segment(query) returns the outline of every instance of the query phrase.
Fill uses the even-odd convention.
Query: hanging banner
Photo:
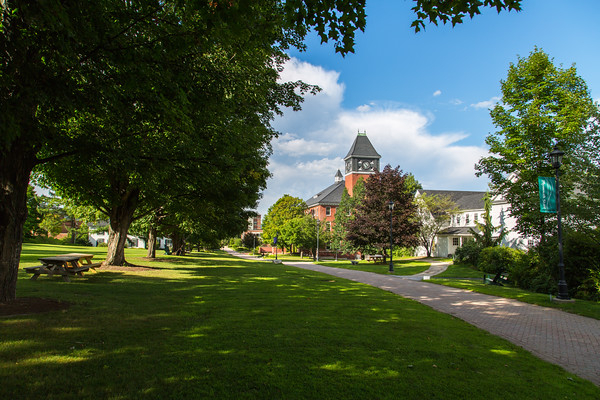
[[[540,204],[540,211],[544,213],[557,213],[556,200],[556,181],[554,177],[538,177],[539,188]]]

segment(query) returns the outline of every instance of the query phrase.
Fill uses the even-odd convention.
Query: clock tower
[[[381,157],[376,151],[365,133],[361,133],[359,132],[352,146],[344,159],[345,163],[345,185],[349,194],[352,195],[354,186],[361,177],[365,180],[371,175],[378,171],[379,171],[379,161]]]

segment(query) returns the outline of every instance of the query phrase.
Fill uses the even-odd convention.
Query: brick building
[[[341,201],[342,196],[345,188],[351,196],[354,187],[360,178],[366,179],[377,171],[379,171],[381,156],[378,154],[365,133],[359,132],[347,155],[344,157],[345,167],[345,175],[344,177],[339,169],[335,175],[333,184],[305,201],[308,208],[308,212],[331,229],[335,216],[335,212]]]

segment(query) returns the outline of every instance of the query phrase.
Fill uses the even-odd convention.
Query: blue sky
[[[257,211],[264,215],[272,204],[285,193],[306,199],[333,183],[337,169],[343,170],[342,162],[358,131],[365,131],[382,158],[382,164],[400,165],[404,172],[412,172],[426,189],[486,190],[488,181],[485,177],[475,178],[473,165],[488,152],[484,138],[495,129],[489,116],[489,108],[499,100],[501,79],[505,79],[510,63],[518,62],[517,56],[527,57],[536,45],[553,58],[555,64],[569,67],[575,62],[579,74],[587,83],[593,97],[600,100],[600,25],[600,0],[523,0],[522,12],[497,12],[486,8],[482,14],[455,27],[426,25],[426,30],[415,34],[410,26],[415,17],[411,10],[413,2],[409,0],[369,0],[367,4],[367,26],[364,33],[358,33],[355,53],[342,57],[334,52],[332,45],[321,45],[315,35],[307,38],[308,51],[290,51],[291,59],[282,75],[282,80],[301,80],[321,86],[323,91],[315,96],[307,96],[301,113],[289,111],[272,123],[282,135],[272,143],[274,151],[269,166],[272,175]]]

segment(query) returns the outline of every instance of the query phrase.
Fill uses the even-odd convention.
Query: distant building
[[[89,226],[90,232],[88,239],[92,246],[96,247],[100,244],[108,242],[108,222],[102,221],[97,224]],[[131,248],[147,248],[146,239],[138,236],[127,234],[127,246]],[[172,239],[164,237],[157,238],[156,248],[164,248],[166,245],[170,247],[172,246]]]
[[[245,234],[251,233],[260,237],[260,235],[261,237],[263,232],[262,227],[261,215],[257,214],[256,216],[248,218],[248,226],[247,231],[242,234],[242,238]]]
[[[416,192],[415,197],[425,194],[449,197],[459,208],[459,213],[452,217],[448,224],[437,236],[435,240],[432,256],[439,257],[446,257],[454,255],[456,249],[474,238],[469,229],[476,229],[476,222],[484,223],[484,197],[487,192],[479,191],[420,190]],[[492,199],[491,217],[493,226],[505,229],[507,233],[502,242],[502,246],[524,249],[530,245],[531,241],[521,236],[515,229],[516,219],[509,214],[510,206],[502,197],[498,196]],[[424,255],[426,251],[422,248],[418,248],[418,254]]]
[[[379,170],[381,157],[377,152],[366,135],[366,133],[358,133],[358,134],[348,153],[344,159],[345,163],[345,178],[339,169],[335,175],[334,183],[305,201],[308,208],[308,212],[320,221],[325,222],[330,230],[334,220],[336,211],[340,204],[344,189],[348,191],[349,195],[353,195],[353,189],[359,179],[368,179],[373,174]]]

